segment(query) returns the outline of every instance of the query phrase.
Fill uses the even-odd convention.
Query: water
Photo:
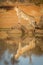
[[[12,53],[11,55],[7,49],[3,54],[2,57],[0,61],[0,65],[39,65],[43,65],[43,55],[41,56],[39,56],[32,54],[31,58],[32,60],[30,63],[30,57],[28,56],[26,57],[20,56],[17,61],[19,62],[16,62],[15,60],[14,64],[12,64],[11,60],[12,56]]]
[[[30,35],[26,33],[25,33],[21,30],[22,32],[22,34],[20,35],[16,33],[12,33],[10,32],[13,32],[11,31],[13,30],[9,31],[11,34],[10,35],[7,33],[5,32],[7,31],[4,31],[7,35],[8,34],[8,37],[4,38],[6,39],[0,38],[0,65],[43,65],[43,38],[42,37],[38,38],[39,37],[34,38],[34,34],[33,36],[31,32],[29,33],[32,35]],[[27,44],[29,47],[29,44],[32,44],[29,42],[33,40],[36,40],[35,44],[35,48],[34,48],[30,50],[27,48],[27,51],[24,50],[26,49],[22,50],[25,51],[25,53],[24,51],[21,55],[20,54],[18,58],[15,58],[16,53],[17,55],[18,48],[20,50],[22,48],[25,48]],[[23,33],[25,34],[23,35],[22,36]],[[34,47],[34,42],[33,45]],[[32,47],[32,46],[31,45],[31,47]]]
[[[29,51],[27,51],[21,55],[16,59],[14,57],[17,53],[17,52],[19,45],[18,43],[17,45],[17,41],[20,42],[21,44],[20,48],[25,46],[29,44],[29,36],[28,35],[23,39],[23,41],[21,37],[15,36],[14,40],[12,40],[16,42],[14,43],[13,41],[11,45],[8,41],[7,43],[7,41],[11,40],[10,41],[13,39],[9,40],[11,39],[8,40],[8,37],[7,40],[5,39],[6,40],[0,39],[0,65],[43,65],[43,46],[42,48],[43,44],[42,39],[39,41],[42,43],[36,43],[36,47]],[[27,42],[25,42],[26,39]],[[19,40],[20,41],[18,41],[18,40]]]
[[[1,35],[0,35],[0,65],[43,65],[43,33],[42,32],[43,32],[43,28],[41,29],[41,26],[39,25],[39,27],[40,29],[35,29],[35,28],[29,24],[28,26],[26,25],[26,26],[24,26],[20,24],[21,20],[18,21],[19,24],[18,25],[15,25],[16,27],[13,26],[14,27],[8,28],[7,30],[3,29],[2,30],[0,29],[0,33]],[[18,56],[18,58],[15,58],[15,56],[16,54],[19,54]],[[34,41],[35,41],[35,46],[34,46]],[[32,25],[33,23],[31,22]],[[30,44],[32,44],[32,46]],[[31,47],[33,47],[32,49]],[[25,15],[25,16],[27,16]],[[33,40],[35,40],[33,41]],[[29,50],[29,49],[31,49]],[[23,53],[21,54],[21,53]],[[19,15],[20,16],[20,15]],[[23,16],[24,16],[24,15]],[[41,29],[41,30],[40,29]],[[41,32],[40,32],[41,31]],[[32,43],[33,43],[33,44]],[[29,46],[30,45],[30,46]],[[29,47],[29,48],[28,47]],[[24,49],[24,50],[23,49]],[[20,53],[20,54],[19,53]]]

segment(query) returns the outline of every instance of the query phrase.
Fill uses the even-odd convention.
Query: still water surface
[[[17,59],[15,60],[13,57],[14,54],[16,54],[18,47],[18,45],[14,44],[7,44],[9,43],[6,44],[5,40],[0,40],[0,65],[43,65],[43,50],[40,49],[41,48],[43,49],[43,47],[40,47],[41,46],[43,46],[43,42],[41,45],[37,44],[40,46],[38,47],[36,44],[36,48],[31,51],[28,52],[28,51],[22,55]],[[27,44],[25,42],[25,39],[24,42],[22,42],[26,44],[24,44],[22,44],[23,46]],[[19,37],[18,40],[20,41]],[[16,40],[17,42],[17,37]],[[28,39],[30,38],[25,38]],[[8,40],[7,39],[7,41],[8,41]],[[42,41],[42,40],[41,39],[41,41]],[[29,42],[29,41],[28,40],[28,42]]]
[[[18,60],[14,62],[14,64],[11,62],[11,57],[12,59],[13,54],[9,53],[7,49],[6,52],[5,50],[0,60],[0,65],[39,65],[43,65],[43,55],[41,56],[37,56],[33,54],[32,55],[31,57],[32,61],[30,64],[30,57],[29,56],[25,57],[22,56],[18,58]]]
[[[12,27],[10,31],[9,29],[5,31],[6,30],[3,31],[2,29],[0,32],[1,36],[0,34],[0,65],[43,65],[43,31],[42,33],[43,29],[39,30],[36,30],[36,34],[31,26],[32,29],[30,30],[29,28],[28,33],[29,34],[25,34],[27,33],[27,31],[24,31],[25,29],[22,25],[21,28],[17,28],[17,30],[14,29],[16,28],[13,29]],[[15,54],[16,54],[19,47],[23,47],[27,45],[29,45],[30,41],[34,40],[33,39],[35,40],[35,48],[31,49],[33,50],[27,51],[24,53],[17,59],[14,58]],[[18,31],[20,32],[16,33],[15,34],[15,30],[17,32]],[[19,46],[19,41],[21,44],[21,46]],[[21,31],[19,31],[19,30],[20,30]],[[6,35],[5,36],[5,34],[6,34]],[[35,36],[36,36],[36,37],[35,38]],[[34,43],[33,44],[34,46]]]

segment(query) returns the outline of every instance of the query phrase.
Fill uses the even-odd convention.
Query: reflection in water
[[[27,51],[21,56],[17,59],[16,59],[12,56],[17,53],[18,45],[16,41],[20,40],[18,41],[22,43],[19,47],[20,49],[22,44],[22,47],[29,44],[29,36],[28,36],[23,40],[20,39],[22,38],[17,38],[13,40],[12,44],[9,44],[7,41],[11,40],[10,41],[13,39],[10,40],[9,38],[9,40],[5,39],[4,40],[0,39],[0,65],[43,65],[43,46],[42,48],[43,44],[41,43],[43,43],[42,39],[39,38],[37,41],[38,41],[38,43],[36,43],[36,47],[33,49],[29,51]],[[30,38],[30,40],[31,40],[31,39]],[[14,41],[15,41],[15,42],[14,43]],[[25,42],[26,41],[28,42]],[[40,44],[39,42],[40,41]],[[19,42],[19,44],[20,44],[20,43]],[[36,55],[33,55],[34,54]]]
[[[38,27],[35,27],[35,30],[34,31],[32,26],[29,27],[28,26],[29,30],[27,30],[28,31],[28,34],[27,33],[25,33],[24,29],[23,29],[24,27],[20,25],[22,27],[18,29],[21,30],[21,32],[19,31],[19,33],[18,34],[14,33],[15,32],[15,29],[13,31],[11,30],[10,31],[4,31],[2,30],[0,32],[1,33],[1,37],[0,37],[0,65],[12,65],[13,64],[13,65],[32,65],[33,64],[33,65],[43,65],[43,56],[42,55],[43,55],[43,24],[40,23],[40,24],[38,25]],[[20,53],[21,54],[21,47],[23,52],[22,55],[20,55],[20,57],[17,59],[14,58],[15,55],[17,54],[17,51],[19,46]],[[30,41],[32,41],[35,40],[35,47],[30,50],[28,49],[28,47],[32,47]],[[34,47],[34,43],[32,42]],[[42,20],[42,23],[43,23],[43,20]],[[6,32],[3,34],[3,32]],[[16,30],[16,32],[18,31]],[[41,27],[42,24],[42,27]],[[19,35],[22,34],[22,35]],[[32,54],[35,54],[35,55]],[[19,33],[21,33],[19,34]],[[42,18],[43,19],[43,18]],[[17,29],[17,28],[16,28]],[[21,32],[22,32],[22,33]],[[5,35],[6,34],[6,35]],[[30,45],[30,46],[29,46]],[[24,49],[24,50],[23,50]],[[36,56],[35,56],[36,55]]]
[[[12,61],[11,60],[13,56],[13,53],[9,53],[9,50],[8,50],[4,51],[4,52],[2,56],[0,61],[0,65],[12,65]],[[13,62],[17,63],[19,61],[16,60]]]
[[[30,63],[30,59],[29,56],[25,57],[21,56],[21,58],[20,56],[16,62],[15,60],[13,64],[11,59],[13,55],[14,54],[9,53],[9,51],[7,50],[5,51],[4,52],[0,61],[0,65],[43,65],[43,55],[41,56],[37,56],[32,54],[31,56],[32,62],[33,63]]]

